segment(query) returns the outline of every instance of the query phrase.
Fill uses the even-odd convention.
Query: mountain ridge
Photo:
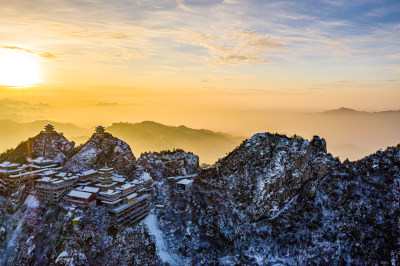
[[[227,132],[236,132],[235,135],[219,132],[222,130],[195,129],[175,122],[178,126],[168,126],[161,123],[154,122],[150,119],[138,123],[126,122],[124,128],[116,123],[108,124],[110,132],[117,136],[126,140],[134,150],[136,154],[167,149],[182,149],[192,151],[200,156],[200,161],[208,164],[213,163],[239,144],[242,140],[252,135],[256,132],[278,132],[290,135],[296,134],[309,138],[315,135],[323,136],[329,143],[328,150],[338,156],[343,160],[347,158],[353,161],[364,157],[378,149],[398,143],[400,139],[400,111],[392,110],[373,112],[360,111],[346,107],[321,112],[305,113],[290,112],[282,113],[270,113],[266,110],[250,110],[236,113],[234,123],[228,120],[223,125]],[[75,118],[67,116],[69,110],[63,110],[63,117],[56,115],[60,109],[44,104],[36,104],[10,99],[4,99],[2,104],[0,99],[0,147],[0,151],[15,147],[22,139],[26,139],[40,130],[44,123],[54,124],[56,128],[78,144],[86,142],[91,135],[92,129],[74,125]],[[117,118],[120,110],[108,105],[107,113],[114,112]],[[57,123],[58,119],[66,120],[72,123]],[[17,124],[1,118],[10,119],[22,123]],[[52,117],[53,119],[41,119],[44,117]],[[86,111],[94,112],[90,108]]]
[[[74,148],[75,144],[73,141],[70,141],[61,134],[56,132],[45,132],[41,131],[38,135],[29,138],[25,141],[23,141],[16,147],[12,149],[8,150],[0,155],[0,160],[6,160],[19,163],[27,163],[28,158],[33,159],[37,157],[44,157],[63,163],[70,155]]]
[[[136,164],[136,159],[129,145],[124,141],[113,136],[109,133],[94,133],[88,141],[77,148],[65,162],[64,167],[71,172],[76,172],[94,169],[100,169],[106,164],[114,168],[119,172],[126,175],[131,175],[135,168]]]
[[[183,125],[175,127],[166,125],[152,121],[144,121],[137,123],[114,123],[107,128],[108,131],[118,137],[126,140],[133,148],[142,152],[178,149],[182,149],[186,151],[190,151],[200,156],[200,160],[204,162],[211,163],[228,152],[242,141],[243,137],[234,137],[226,133],[219,133],[204,129],[195,129],[187,127]]]
[[[126,170],[125,175],[136,166],[142,171],[150,171],[154,177],[154,201],[160,208],[151,215],[158,223],[159,231],[168,247],[188,265],[206,264],[213,265],[261,265],[279,263],[290,264],[354,264],[398,262],[400,258],[399,248],[400,230],[396,225],[400,212],[400,144],[375,153],[355,162],[341,162],[328,153],[326,141],[316,135],[309,141],[297,136],[289,137],[279,134],[259,133],[244,141],[212,166],[200,169],[196,155],[179,151],[143,154],[138,161],[129,157],[122,146],[127,144],[107,133],[95,133],[89,141],[66,159],[67,169],[69,163],[83,163],[89,168],[100,168],[105,160],[119,158],[112,166]],[[59,246],[68,247],[71,243],[68,237],[80,234],[71,225],[73,217],[66,215],[68,209],[63,204],[50,207],[44,203],[39,203],[39,213],[33,211],[19,218],[8,214],[0,216],[0,231],[5,241],[16,241],[19,248],[8,257],[7,261],[34,261],[38,259],[45,265],[61,256]],[[99,244],[88,241],[78,241],[72,245],[74,252],[92,259],[103,256],[101,246],[118,235],[124,234],[128,237],[122,241],[139,241],[139,249],[135,249],[133,255],[143,254],[143,249],[152,253],[146,255],[149,264],[159,264],[159,259],[154,238],[149,238],[150,225],[145,221],[136,227],[118,230],[103,208],[101,206],[82,212],[85,218],[79,228],[83,229],[89,219],[93,221],[81,237],[99,239]],[[184,192],[178,191],[168,176],[193,174],[193,186]],[[12,222],[24,228],[16,239],[9,239],[16,233],[12,227],[6,225]],[[120,245],[115,256],[124,256],[125,246],[130,249],[133,245]],[[26,257],[26,250],[39,251],[48,250],[46,257],[33,253]],[[15,203],[14,212],[22,213],[21,203]],[[51,132],[37,135],[61,137],[59,133]],[[0,206],[11,204],[0,197]],[[57,152],[61,146],[56,144],[50,147]],[[136,232],[135,237],[125,232]],[[104,262],[114,260],[104,257]],[[54,217],[55,212],[63,215]]]
[[[194,181],[193,188],[186,196],[170,190],[169,201],[160,213],[161,226],[169,241],[171,248],[179,251],[190,259],[192,264],[202,263],[228,265],[237,263],[248,265],[265,265],[280,263],[287,265],[310,264],[360,264],[398,262],[400,258],[399,248],[400,228],[396,226],[400,211],[397,201],[400,197],[400,145],[389,147],[384,151],[379,151],[355,162],[341,162],[326,152],[323,138],[315,137],[310,142],[277,134],[262,133],[255,135],[214,165],[202,170]],[[260,180],[267,184],[260,186]]]
[[[343,107],[341,107],[337,109],[333,109],[319,112],[312,114],[369,114],[373,115],[382,114],[391,114],[395,113],[400,114],[400,109],[396,110],[375,111],[371,112],[367,111],[362,111],[351,108]]]

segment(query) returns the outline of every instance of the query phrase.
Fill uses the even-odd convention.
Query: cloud
[[[17,50],[23,51],[25,52],[34,54],[47,59],[58,58],[53,54],[48,52],[44,52],[37,50],[32,50],[19,47],[13,46],[4,46],[0,48],[6,49]]]
[[[199,81],[203,83],[212,82],[221,82],[234,81],[248,79],[252,77],[253,76],[237,75],[239,76],[231,77],[232,76],[226,77],[220,77],[212,76],[201,79]]]
[[[17,43],[29,43],[31,46],[54,51],[55,52],[45,52],[41,50],[28,49],[16,46],[4,46],[3,49],[13,49],[31,53],[46,58],[60,58],[56,61],[79,66],[108,67],[116,67],[118,63],[125,63],[132,60],[142,58],[146,58],[146,54],[150,54],[145,50],[149,50],[154,46],[149,43],[149,39],[148,35],[154,34],[151,30],[129,23],[116,22],[112,23],[107,22],[87,25],[80,25],[73,22],[60,22],[52,20],[39,20],[35,23],[29,20],[20,20],[13,29],[13,32],[4,32],[0,25],[0,39],[6,38],[4,42]],[[25,32],[32,32],[32,34],[22,35]]]
[[[104,102],[102,103],[98,103],[94,105],[97,107],[109,107],[120,106],[120,104],[113,102]]]
[[[235,4],[239,2],[235,0],[223,0],[223,2],[221,3],[226,4]]]
[[[245,38],[243,42],[244,46],[250,46],[263,48],[270,49],[280,49],[284,47],[282,43],[280,43],[276,40],[273,40],[271,36],[265,34],[261,34],[253,31],[247,31],[239,30],[235,33],[239,36],[241,36]],[[278,39],[277,37],[274,38]]]
[[[112,2],[104,0],[71,1],[63,0],[57,1],[57,5],[49,1],[38,0],[40,4],[34,4],[27,0],[20,2],[10,1],[5,4],[4,13],[0,18],[0,39],[11,44],[28,43],[34,47],[54,52],[47,55],[42,53],[43,57],[50,58],[56,54],[67,64],[85,67],[120,67],[125,69],[136,67],[134,71],[161,74],[197,69],[202,71],[205,64],[212,63],[212,67],[218,68],[218,64],[224,65],[269,63],[279,58],[281,63],[294,67],[295,61],[308,60],[311,56],[313,61],[306,61],[318,65],[323,59],[333,62],[339,58],[350,61],[355,65],[373,65],[372,60],[365,60],[374,57],[380,62],[390,57],[393,61],[396,54],[399,59],[398,37],[392,32],[397,32],[400,27],[376,24],[360,28],[355,20],[336,15],[331,2],[315,6],[312,10],[306,2],[301,3],[258,1],[216,0],[196,1],[192,0],[148,1],[120,1]],[[327,14],[321,18],[321,9]],[[134,64],[143,64],[144,67],[138,67]]]
[[[183,0],[177,0],[178,7],[183,10],[191,12],[193,12],[193,10],[186,5],[185,5]]]
[[[256,40],[251,40],[247,42],[247,45],[252,46],[256,46],[263,47],[267,48],[274,49],[282,48],[283,46],[282,44],[275,42],[273,42],[267,39],[254,39]]]
[[[284,49],[284,44],[279,42],[277,38],[251,31],[235,30],[228,29],[226,30],[221,30],[212,34],[206,34],[201,32],[184,30],[172,32],[172,34],[177,42],[193,46],[206,48],[207,56],[212,63],[236,64],[253,63],[271,63],[272,61],[266,59],[266,57],[271,56],[271,52]]]
[[[271,61],[269,61],[263,58],[255,57],[240,55],[231,54],[226,56],[220,57],[217,59],[221,62],[231,64],[240,62],[251,63],[271,63]]]
[[[101,103],[97,103],[92,106],[97,107],[105,107],[103,108],[111,107],[109,108],[113,107],[117,107],[130,106],[136,106],[139,104],[135,103],[126,103],[122,104],[124,103],[110,102],[99,102]]]
[[[103,28],[109,26],[106,24],[101,25],[97,25],[97,27],[92,27],[80,25],[70,24],[51,22],[45,22],[48,29],[54,30],[58,32],[63,33],[72,37],[86,39],[90,39],[97,42],[101,39],[102,40],[132,40],[135,38],[130,34],[122,30],[124,29],[119,29],[116,27],[112,27],[112,29]]]

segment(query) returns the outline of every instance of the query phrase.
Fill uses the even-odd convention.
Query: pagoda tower
[[[98,180],[101,184],[106,185],[106,184],[110,184],[114,181],[112,180],[114,169],[107,166],[107,164],[105,164],[105,165],[103,168],[99,169],[98,174]]]
[[[105,127],[104,127],[100,125],[95,128],[95,133],[100,134],[104,134],[105,132]]]
[[[44,132],[48,133],[52,133],[56,131],[54,129],[56,128],[52,125],[50,124],[46,124],[48,125],[44,126]]]

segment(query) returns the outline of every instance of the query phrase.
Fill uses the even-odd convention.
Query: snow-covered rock
[[[274,216],[292,200],[306,183],[323,178],[329,168],[340,163],[327,154],[325,140],[315,136],[310,142],[300,138],[291,138],[281,135],[265,133],[255,135],[213,166],[203,170],[195,181],[195,193],[196,200],[193,204],[198,204],[198,208],[212,204],[216,207],[215,212],[206,212],[207,219],[213,220],[217,225],[223,223],[224,229],[222,233],[228,236],[236,231],[235,227],[239,224],[246,222],[253,222]],[[218,206],[227,207],[227,213],[218,211]],[[214,195],[210,190],[217,190],[221,192]],[[240,214],[239,218],[234,218],[236,214]]]
[[[152,178],[150,174],[146,172],[143,172],[138,179],[140,181],[147,182],[151,182],[152,180]]]
[[[28,195],[28,196],[25,201],[24,204],[27,208],[38,208],[40,204],[39,200],[33,195]]]
[[[64,165],[67,170],[75,172],[92,169],[98,169],[102,167],[106,164],[115,169],[122,174],[130,175],[135,168],[136,159],[129,146],[126,142],[114,137],[108,133],[102,134],[93,134],[90,140],[83,145],[77,148],[75,153]]]
[[[163,231],[170,250],[179,252],[183,259],[190,259],[191,264],[217,264],[228,265],[235,264],[258,265],[283,264],[287,265],[326,264],[388,264],[397,265],[400,260],[400,209],[399,205],[400,193],[400,146],[376,153],[357,162],[349,163],[341,163],[326,152],[325,140],[315,137],[309,142],[302,139],[268,134],[257,134],[213,166],[202,171],[196,179],[190,192],[184,193],[177,193],[170,189],[169,200],[160,212],[160,227]]]
[[[0,226],[0,242],[4,242],[6,239],[7,233],[6,229],[2,226]]]
[[[155,241],[143,224],[139,224],[133,227],[118,228],[115,221],[104,207],[98,206],[92,209],[82,210],[72,210],[68,207],[41,204],[38,208],[27,209],[19,214],[18,227],[9,233],[9,239],[0,246],[0,265],[163,265],[156,253]],[[72,226],[72,220],[77,214],[81,217],[80,223]],[[17,216],[13,215],[4,223],[9,223]]]
[[[86,265],[87,263],[87,259],[85,255],[79,251],[73,250],[69,252],[64,250],[65,251],[62,251],[55,261],[56,265],[70,266],[79,265]]]
[[[180,176],[192,174],[199,172],[199,157],[191,153],[188,153],[181,150],[175,150],[173,151],[169,151],[155,152],[145,153],[140,156],[137,162],[138,167],[144,171],[149,173],[155,180],[159,180],[166,177],[175,176]]]
[[[5,208],[8,213],[12,214],[16,212],[21,206],[28,194],[28,192],[24,184],[23,186],[19,187],[18,190],[13,193],[12,193],[10,197],[7,197],[6,207]]]
[[[27,162],[27,158],[32,158],[43,157],[57,161],[63,163],[73,150],[75,143],[66,139],[63,135],[58,133],[54,131],[55,132],[42,132],[36,136],[28,139],[20,144],[14,149],[8,151],[0,156],[0,161],[6,160],[12,162],[23,163]]]
[[[168,263],[171,265],[182,265],[182,261],[180,257],[176,254],[170,251],[167,244],[165,238],[164,240],[163,234],[159,227],[157,217],[155,214],[149,214],[143,221],[143,222],[147,227],[149,231],[149,232],[155,239],[156,246],[156,250],[158,255],[164,263]]]
[[[0,197],[0,241],[0,265],[50,265],[67,263],[98,265],[161,265],[165,263],[184,265],[325,265],[329,264],[338,265],[400,265],[400,146],[381,151],[356,162],[341,162],[326,152],[326,142],[315,136],[311,141],[267,133],[255,135],[213,166],[198,171],[191,189],[184,192],[176,190],[173,181],[163,177],[171,175],[183,175],[189,172],[172,174],[159,155],[147,155],[148,161],[135,170],[136,178],[152,182],[152,175],[160,174],[155,181],[155,204],[162,205],[142,222],[132,227],[120,228],[104,207],[100,206],[85,210],[72,210],[63,204],[52,206],[37,204],[34,198],[20,191],[9,198]],[[72,225],[72,219],[77,216],[82,217],[78,225]],[[16,205],[14,212],[7,212],[6,205]],[[99,154],[95,152],[88,148],[87,154]],[[178,165],[176,169],[185,168]]]
[[[398,265],[400,261],[400,205],[400,164],[395,159],[400,153],[399,148],[376,153],[356,162],[340,164],[330,169],[325,177],[315,185],[315,197],[304,196],[301,192],[296,201],[277,217],[271,220],[267,219],[253,225],[256,230],[255,234],[248,233],[247,236],[253,235],[258,239],[258,243],[252,246],[251,252],[255,254],[263,252],[263,262],[268,261],[272,258],[268,254],[275,254],[284,259],[292,259],[292,264],[342,264],[365,264]],[[265,247],[269,247],[269,251],[265,253]]]

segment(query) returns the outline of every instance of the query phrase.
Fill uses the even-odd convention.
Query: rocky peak
[[[315,136],[310,142],[301,138],[289,138],[283,135],[263,133],[255,135],[241,144],[237,149],[211,167],[203,171],[200,175],[197,183],[207,189],[208,185],[222,189],[227,196],[244,205],[250,220],[255,220],[270,217],[283,208],[285,204],[293,198],[308,181],[321,179],[326,173],[330,166],[339,163],[327,153],[325,140]]]
[[[288,204],[295,199],[307,184],[308,190],[312,191],[316,181],[321,180],[327,173],[331,167],[341,163],[326,152],[326,144],[324,139],[315,137],[310,141],[297,137],[291,138],[278,134],[260,133],[245,141],[237,148],[227,156],[219,161],[213,166],[202,170],[194,182],[192,194],[192,205],[194,217],[198,216],[199,227],[204,229],[209,237],[222,236],[228,240],[234,239],[243,226],[267,219],[271,219],[285,209]]]
[[[264,239],[258,248],[262,249],[261,245],[270,247],[270,253],[285,259],[297,258],[291,264],[388,264],[397,265],[400,259],[399,247],[400,231],[399,225],[400,209],[399,203],[400,197],[400,171],[399,167],[400,151],[399,147],[392,147],[385,151],[380,151],[355,162],[348,162],[334,166],[323,179],[315,185],[315,198],[300,197],[289,206],[274,220],[265,220],[257,224],[258,233]],[[280,247],[284,247],[285,251]]]
[[[130,175],[135,168],[135,163],[136,159],[129,146],[127,143],[115,137],[108,133],[95,133],[86,143],[76,149],[75,154],[68,159],[64,166],[70,171],[75,172],[91,169],[98,169],[102,167],[107,163],[107,165],[117,170],[122,174]]]
[[[75,143],[67,139],[61,134],[55,131],[48,132],[42,131],[36,136],[25,141],[21,143],[14,149],[12,149],[4,153],[0,156],[0,160],[4,160],[21,163],[25,163],[27,161],[26,158],[30,158],[43,157],[57,161],[63,163],[73,150]]]
[[[142,154],[139,158],[137,162],[139,168],[146,172],[150,173],[152,177],[156,180],[160,180],[161,178],[173,176],[182,176],[197,173],[199,170],[199,157],[191,153],[184,152],[183,150],[176,150],[172,151],[152,152]]]
[[[187,254],[195,262],[203,262],[226,265],[237,264],[254,265],[285,264],[289,265],[306,264],[389,264],[397,265],[400,260],[399,246],[400,232],[398,225],[400,214],[400,145],[377,152],[358,161],[341,163],[326,152],[326,144],[324,139],[315,136],[310,142],[300,138],[290,138],[281,135],[264,133],[255,135],[213,166],[202,170],[188,193],[171,193],[170,201],[161,213],[161,224],[169,239],[170,247]]]
[[[310,142],[310,144],[317,152],[321,152],[326,154],[327,152],[327,148],[325,139],[321,138],[318,136],[314,136]]]

